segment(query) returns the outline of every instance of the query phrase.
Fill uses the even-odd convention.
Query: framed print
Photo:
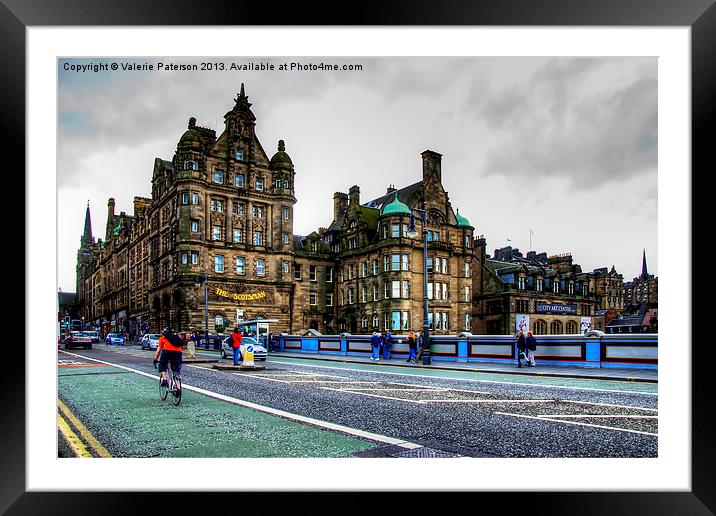
[[[241,491],[230,495],[339,491],[359,504],[368,492],[441,496],[474,491],[498,501],[503,490],[520,501],[535,500],[537,512],[712,514],[713,419],[709,414],[706,362],[693,346],[689,320],[701,307],[692,298],[692,270],[690,206],[706,188],[693,188],[713,164],[706,135],[714,120],[716,9],[710,1],[596,4],[585,1],[538,6],[531,2],[464,4],[375,6],[369,18],[353,12],[350,26],[334,11],[222,3],[207,13],[197,4],[154,2],[137,11],[77,1],[64,4],[2,0],[5,136],[25,172],[25,354],[14,348],[6,377],[1,508],[11,514],[37,512],[51,504],[61,512],[92,512],[110,504],[127,510],[145,506],[150,495],[129,499],[122,491]],[[300,412],[300,401],[275,403],[269,392],[281,392],[287,378],[266,376],[260,392],[238,397],[226,386],[212,390],[189,383],[176,407],[191,438],[208,437],[201,452],[159,449],[155,433],[174,406],[157,400],[152,339],[193,349],[186,376],[211,352],[230,363],[234,330],[245,339],[241,359],[261,365],[267,349],[369,357],[373,329],[393,332],[392,359],[413,357],[402,332],[423,327],[432,334],[425,368],[439,369],[453,355],[473,359],[453,335],[512,335],[518,329],[585,339],[608,320],[585,301],[571,303],[558,297],[583,292],[579,274],[613,264],[584,262],[584,269],[544,276],[544,311],[521,300],[503,322],[460,307],[475,295],[469,262],[448,254],[479,241],[485,224],[497,254],[521,239],[509,228],[526,226],[530,249],[569,247],[599,254],[599,260],[625,262],[620,252],[640,238],[654,248],[623,278],[647,277],[646,262],[663,269],[658,379],[649,405],[659,419],[605,412],[598,417],[623,417],[624,451],[580,452],[576,444],[538,454],[524,442],[471,448],[471,454],[427,438],[415,445],[399,427],[378,429],[340,414],[321,427],[331,410]],[[147,311],[114,310],[111,315],[57,316],[58,287],[71,290],[94,271],[142,223],[156,235],[126,252],[126,264],[147,252],[146,268],[117,265],[116,275],[83,283],[83,302],[102,296],[115,281],[138,285],[128,291]],[[374,238],[400,239],[421,229],[434,254],[382,253],[348,262],[314,261],[337,245],[356,252],[363,244],[349,230],[373,224]],[[247,432],[264,424],[272,427],[260,451],[225,456],[219,439],[237,425]],[[126,354],[127,362],[108,373],[106,359],[65,346],[60,377],[54,349],[33,353],[56,336],[75,345]],[[414,203],[408,188],[416,165],[424,184],[444,193],[445,212]],[[139,400],[145,387],[152,390],[129,432],[119,424],[121,389],[135,389]],[[553,360],[596,360],[599,348],[556,342]],[[307,395],[328,402],[332,379],[312,370],[310,382],[299,374]],[[538,285],[519,270],[494,268],[490,277],[525,291]],[[410,275],[424,260],[432,311],[406,302],[424,286]],[[491,416],[505,418],[505,435],[517,435],[520,422],[545,416],[516,410]],[[178,177],[187,184],[163,210],[151,207]],[[529,219],[488,226],[521,204],[528,207]],[[382,308],[331,319],[340,307],[372,303]],[[549,239],[539,216],[563,225],[562,241]],[[133,437],[132,447],[116,447],[111,438],[91,440],[112,432]],[[405,385],[394,385],[381,410],[405,399]],[[623,349],[633,365],[646,350],[632,341]],[[188,242],[172,260],[161,253],[182,237]],[[597,142],[593,126],[608,126],[612,144]],[[157,467],[183,470],[184,479],[154,474]],[[339,396],[377,397],[353,385]],[[416,409],[406,426],[418,424],[422,398],[409,400]],[[338,220],[348,236],[340,242],[330,240]],[[185,285],[159,288],[185,270]],[[444,417],[445,428],[460,428],[455,411]],[[74,416],[79,409],[98,415],[82,424]],[[550,116],[575,121],[561,128],[550,124]],[[167,233],[174,212],[187,216]],[[470,175],[487,164],[500,173]],[[583,415],[564,412],[559,416],[570,424]],[[602,428],[592,418],[572,426]],[[568,102],[571,90],[580,89],[581,102]],[[169,374],[168,390],[176,400],[177,385]],[[71,391],[77,404],[66,406],[61,400]],[[575,135],[595,144],[571,145]],[[160,370],[168,360],[156,349]],[[550,256],[552,266],[568,254]],[[396,298],[402,308],[385,308]],[[488,120],[475,131],[474,119]]]

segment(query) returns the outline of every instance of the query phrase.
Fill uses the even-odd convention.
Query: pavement
[[[391,359],[381,359],[380,364],[386,366],[413,367],[418,369],[441,370],[472,371],[482,373],[495,373],[534,376],[577,378],[658,383],[658,370],[654,369],[630,368],[587,368],[576,366],[544,365],[537,363],[535,367],[526,367],[518,368],[515,363],[463,362],[442,361],[433,359],[431,365],[415,364],[408,364],[405,358],[396,357]],[[322,354],[301,352],[272,351],[271,356],[296,358],[345,363],[374,363],[370,357]]]

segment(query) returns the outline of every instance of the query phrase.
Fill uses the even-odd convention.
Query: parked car
[[[141,349],[147,349],[151,350],[153,349],[157,349],[159,340],[161,336],[160,334],[145,334],[141,340]]]
[[[99,343],[100,339],[99,337],[99,333],[96,331],[88,331],[84,333],[86,333],[91,336],[92,342],[93,343]]]
[[[65,340],[65,349],[71,349],[75,347],[83,347],[86,349],[92,349],[92,339],[90,335],[85,332],[77,331],[72,331],[69,336]]]
[[[265,361],[267,357],[267,351],[265,347],[257,343],[256,339],[252,337],[242,337],[242,345],[252,344],[254,348],[254,359],[256,360]],[[233,349],[231,335],[222,340],[221,357],[225,359],[233,359]],[[239,360],[243,362],[243,356],[241,352],[239,354]]]
[[[109,345],[115,344],[118,345],[124,345],[125,343],[125,338],[123,334],[117,333],[111,333],[107,335],[106,343]]]
[[[199,335],[199,340],[196,346],[198,348],[221,350],[223,341],[227,336],[224,334],[218,334],[212,335],[211,333],[208,337],[208,346],[207,343],[207,338],[203,335]]]

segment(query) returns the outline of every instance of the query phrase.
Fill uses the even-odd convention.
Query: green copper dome
[[[469,221],[464,217],[459,214],[459,209],[456,215],[457,225],[460,227],[472,227]]]
[[[394,200],[390,203],[384,206],[381,213],[382,215],[393,214],[406,214],[410,215],[410,210],[408,206],[398,200],[397,193],[394,194]]]

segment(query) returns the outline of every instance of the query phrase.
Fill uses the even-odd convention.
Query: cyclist
[[[159,363],[158,369],[161,374],[161,385],[167,385],[166,378],[167,365],[171,361],[172,370],[176,376],[180,374],[182,364],[183,342],[181,338],[174,332],[172,328],[168,327],[164,329],[159,341],[154,361]]]

